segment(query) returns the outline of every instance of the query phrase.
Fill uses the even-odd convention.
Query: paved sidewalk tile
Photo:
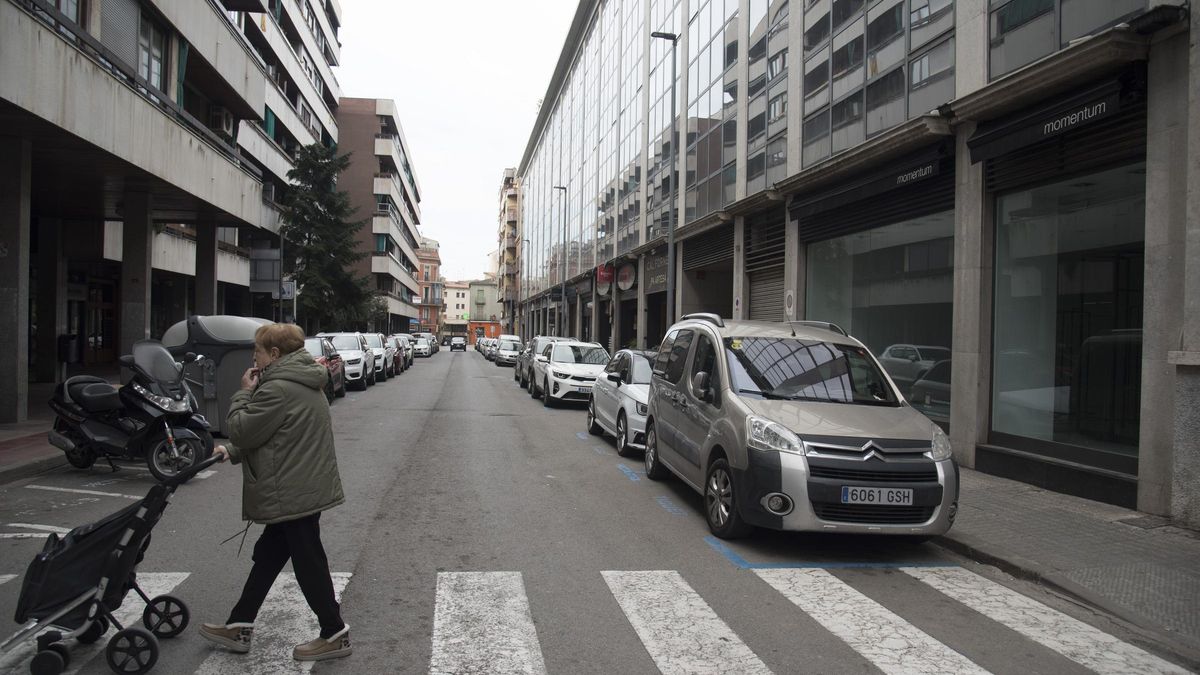
[[[1013,570],[1059,587],[1117,615],[1199,650],[1200,644],[1200,534],[1168,525],[1168,521],[1130,510],[1057,493],[1018,482],[963,469],[959,516],[944,542],[947,546],[1001,563]]]

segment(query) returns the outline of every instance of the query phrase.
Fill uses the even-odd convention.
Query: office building
[[[508,334],[515,334],[519,329],[516,320],[518,305],[521,295],[520,283],[521,277],[521,236],[519,224],[519,186],[516,180],[516,168],[505,169],[499,193],[498,267],[497,272],[498,292],[502,306],[500,318],[503,328]]]

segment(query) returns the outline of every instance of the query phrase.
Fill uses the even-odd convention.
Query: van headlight
[[[943,430],[935,424],[932,424],[932,434],[930,458],[935,461],[942,461],[951,459],[952,455],[952,448],[950,440]]]
[[[786,452],[797,454],[803,454],[803,444],[797,435],[779,423],[763,418],[751,415],[747,419],[747,436],[750,446],[758,450]]]

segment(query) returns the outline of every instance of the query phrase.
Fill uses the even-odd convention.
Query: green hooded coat
[[[270,524],[301,518],[343,504],[344,497],[336,460],[329,407],[323,388],[328,376],[325,367],[315,362],[306,349],[300,349],[282,357],[262,370],[259,383],[253,391],[241,390],[233,395],[228,417],[230,442],[227,446],[233,463],[241,463],[243,470],[243,519],[262,524]]]

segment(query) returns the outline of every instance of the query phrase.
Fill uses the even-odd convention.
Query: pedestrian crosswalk
[[[846,672],[921,673],[984,673],[1009,669],[1003,662],[975,663],[981,652],[958,643],[958,631],[940,630],[938,639],[929,634],[928,618],[914,618],[913,603],[954,603],[1012,632],[1014,640],[1029,640],[1095,673],[1174,674],[1189,671],[991,579],[960,567],[897,567],[884,570],[912,594],[889,595],[867,581],[880,571],[779,567],[753,569],[738,590],[791,615],[797,630],[816,631],[809,642],[830,649],[840,641],[861,659],[844,663]],[[712,577],[689,578],[677,570],[605,570],[597,573],[596,584],[602,595],[595,614],[624,627],[642,648],[615,655],[616,663],[645,663],[639,670],[655,669],[667,675],[716,673],[763,674],[808,670],[779,662],[778,655],[758,654],[749,646],[759,626],[744,615],[723,617],[712,607],[727,607],[728,602],[710,602],[703,596],[714,591]],[[526,576],[517,571],[438,572],[432,582],[433,627],[430,635],[428,672],[435,674],[482,673],[544,675],[549,672],[538,630],[548,630],[538,619],[552,612],[530,603]],[[251,654],[238,655],[218,649],[192,650],[199,658],[185,670],[202,675],[229,673],[277,674],[308,673],[313,665],[292,660],[292,645],[315,630],[315,622],[293,575],[285,573],[276,581],[258,618]],[[139,581],[150,596],[171,592],[187,599],[189,589],[174,590],[190,578],[187,573],[139,573]],[[103,640],[93,646],[73,645],[70,672],[104,673]],[[0,675],[27,671],[33,648],[29,643],[0,658]],[[117,614],[122,623],[138,625],[143,603],[130,597]],[[339,598],[353,578],[347,573],[334,573],[335,591]],[[353,624],[356,607],[345,607],[347,619]],[[14,579],[16,575],[0,575],[0,586]],[[356,656],[372,649],[359,643]],[[405,617],[383,617],[388,622],[403,622]]]

